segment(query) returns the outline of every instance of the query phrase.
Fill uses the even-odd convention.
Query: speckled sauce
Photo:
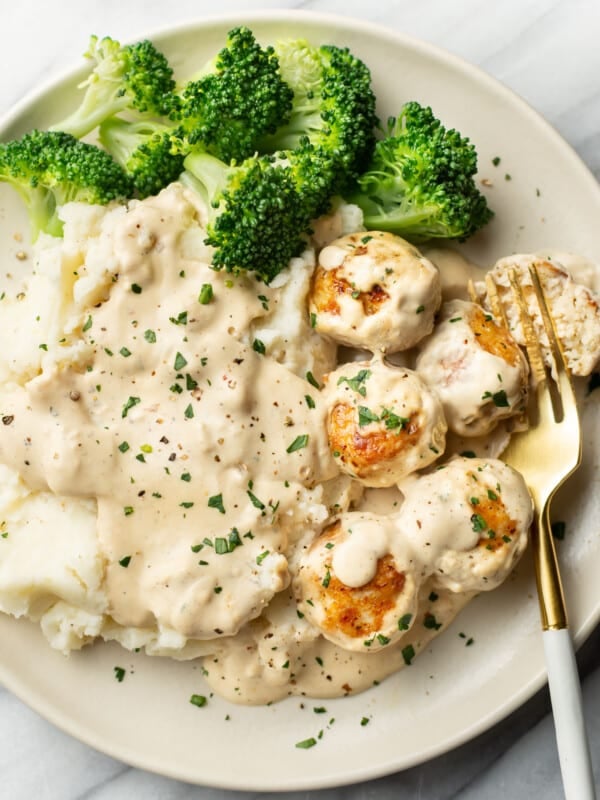
[[[310,347],[311,358],[292,370],[286,360],[292,343],[272,332],[289,314],[281,287],[216,272],[181,239],[199,214],[182,188],[172,187],[157,197],[133,204],[116,221],[111,235],[113,256],[99,280],[92,281],[85,264],[73,263],[70,290],[83,310],[57,337],[45,344],[38,370],[20,380],[6,380],[2,388],[2,414],[11,421],[0,429],[0,461],[20,474],[31,491],[96,502],[96,530],[106,596],[105,629],[156,630],[183,643],[202,643],[205,677],[216,692],[237,703],[266,703],[293,694],[336,696],[362,691],[409,663],[477,592],[495,586],[507,575],[525,546],[531,503],[518,476],[503,473],[502,513],[515,528],[514,541],[476,551],[481,537],[466,475],[489,465],[452,462],[442,478],[445,425],[439,401],[413,371],[384,364],[383,346],[370,362],[334,368],[332,342],[320,336],[307,306],[293,336]],[[389,438],[412,435],[409,423],[423,406],[418,445],[408,461],[383,468],[383,479],[346,473],[327,420],[340,396],[358,411],[363,438],[378,432]],[[425,290],[429,317],[439,305],[438,270],[411,247],[405,250],[427,274],[426,288],[410,296],[410,312],[426,334],[431,326],[419,306]],[[332,622],[336,586],[343,600],[359,605],[372,589],[374,614],[353,624]],[[393,279],[383,271],[379,282],[399,297],[402,280],[415,283],[411,272]],[[394,384],[401,380],[412,389],[396,397]],[[353,368],[368,374],[366,379],[347,378]],[[491,521],[478,522],[494,534]]]

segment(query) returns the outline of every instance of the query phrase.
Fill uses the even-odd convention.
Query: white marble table
[[[222,1],[217,5],[196,0],[172,0],[168,3],[151,0],[56,0],[53,4],[24,0],[3,4],[0,29],[0,50],[4,73],[0,83],[0,114],[35,86],[77,61],[91,31],[121,39],[133,38],[156,28],[221,12],[266,8],[296,8],[351,15],[383,24],[438,44],[479,65],[520,94],[548,119],[574,147],[598,178],[600,174],[600,9],[599,0],[504,0],[500,4],[481,0],[381,0],[367,4],[356,0]],[[548,698],[545,689],[508,719],[470,743],[428,763],[372,783],[335,790],[291,794],[292,798],[423,798],[427,800],[495,800],[502,797],[527,798],[534,794],[551,800],[562,797]],[[0,800],[119,800],[137,795],[149,800],[178,800],[184,798],[251,798],[259,795],[195,787],[131,768],[99,753],[59,732],[0,686]],[[600,777],[600,632],[598,628],[578,653],[597,781]]]

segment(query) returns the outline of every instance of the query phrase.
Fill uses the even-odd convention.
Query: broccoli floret
[[[67,132],[79,138],[88,134],[107,118],[129,109],[137,114],[170,115],[176,103],[175,84],[172,70],[166,58],[151,42],[147,40],[124,46],[109,37],[101,38],[92,35],[86,57],[96,62],[92,72],[80,86],[86,90],[79,108],[63,121],[53,126],[52,129]]]
[[[342,192],[365,168],[371,156],[375,141],[374,130],[377,124],[370,72],[366,65],[348,50],[329,45],[314,47],[304,40],[283,42],[276,45],[275,51],[279,58],[281,76],[292,88],[294,95],[291,117],[288,123],[278,128],[274,135],[262,138],[260,145],[262,152],[286,151],[301,193],[313,207],[313,217],[327,211],[331,196]]]
[[[99,129],[99,140],[106,149],[131,177],[137,196],[143,198],[157,193],[171,182],[177,180],[183,169],[184,156],[173,152],[172,131],[172,124],[167,121],[148,120],[128,121],[118,117],[112,117],[102,123]]]
[[[23,198],[29,210],[33,241],[41,230],[57,237],[62,234],[62,222],[58,216],[58,207],[70,201],[79,201],[94,204],[106,204],[113,200],[122,200],[132,196],[132,188],[130,179],[108,153],[93,145],[82,142],[69,134],[34,130],[20,139],[0,144],[0,180],[11,184]]]
[[[345,198],[363,208],[365,225],[369,229],[390,231],[413,241],[420,241],[437,237],[464,240],[488,222],[493,214],[473,180],[477,170],[477,153],[470,141],[455,130],[447,130],[429,108],[412,101],[405,104],[397,118],[391,118],[388,123],[388,135],[377,143],[372,160],[366,171],[358,180],[358,189]]]
[[[181,93],[179,116],[181,123],[178,133],[182,151],[187,152],[197,146],[227,163],[233,160],[240,161],[254,154],[260,137],[276,130],[277,126],[289,118],[292,105],[292,91],[279,75],[279,63],[272,47],[262,48],[248,28],[238,27],[229,32],[226,46],[186,85]]]
[[[187,156],[184,163],[185,169],[181,177],[182,182],[197,191],[206,204],[209,214],[206,243],[215,247],[212,265],[215,269],[237,274],[243,271],[251,271],[268,284],[287,264],[292,257],[299,255],[307,244],[301,233],[308,228],[309,218],[287,167],[268,157],[253,157],[237,165],[229,166],[208,153],[194,152]]]

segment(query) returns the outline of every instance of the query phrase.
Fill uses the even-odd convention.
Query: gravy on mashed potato
[[[474,594],[439,587],[431,576],[420,584],[415,605],[419,621],[435,615],[436,625],[415,624],[399,646],[372,652],[350,652],[327,640],[299,609],[293,583],[303,553],[328,520],[359,505],[363,488],[340,471],[328,444],[325,401],[320,392],[324,374],[335,368],[335,347],[312,329],[305,305],[315,261],[311,249],[270,286],[211,270],[194,199],[176,183],[156,197],[107,210],[73,204],[64,208],[65,239],[45,241],[25,295],[3,299],[4,352],[0,356],[0,478],[0,610],[38,620],[51,644],[66,653],[100,637],[179,659],[205,655],[205,669],[212,688],[236,702],[259,703],[298,693],[327,697],[364,689],[407,663]],[[445,526],[431,525],[435,548],[444,545]],[[391,509],[401,494],[387,489]]]

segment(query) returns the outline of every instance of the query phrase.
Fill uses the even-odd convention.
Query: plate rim
[[[219,782],[201,783],[199,776],[180,768],[170,769],[167,763],[157,766],[135,752],[124,752],[120,744],[114,747],[99,734],[77,722],[75,718],[46,700],[39,689],[32,702],[30,689],[20,675],[11,674],[0,661],[0,683],[30,708],[57,728],[94,749],[128,765],[173,779],[221,789],[276,792],[340,787],[377,778],[417,766],[467,743],[491,728],[532,698],[547,682],[547,673],[544,667],[534,674],[508,701],[466,728],[423,751],[416,757],[409,755],[394,762],[359,768],[353,767],[351,774],[333,774],[313,780],[293,778],[288,782],[254,782],[250,785],[232,775],[225,776]],[[183,35],[193,29],[198,31],[218,25],[252,24],[256,22],[295,23],[300,21],[334,27],[338,30],[364,30],[373,36],[452,65],[466,75],[517,105],[525,117],[557,145],[569,160],[578,180],[585,181],[600,203],[600,185],[590,169],[573,147],[540,112],[514,90],[466,59],[424,39],[359,17],[299,9],[254,9],[220,14],[210,14],[178,23],[152,28],[132,38],[121,39],[124,43]],[[48,93],[72,86],[78,75],[87,72],[84,62],[77,62],[70,65],[35,86],[0,116],[0,136],[30,110]],[[590,609],[576,631],[572,631],[576,647],[580,647],[600,621],[600,601],[595,609]]]

